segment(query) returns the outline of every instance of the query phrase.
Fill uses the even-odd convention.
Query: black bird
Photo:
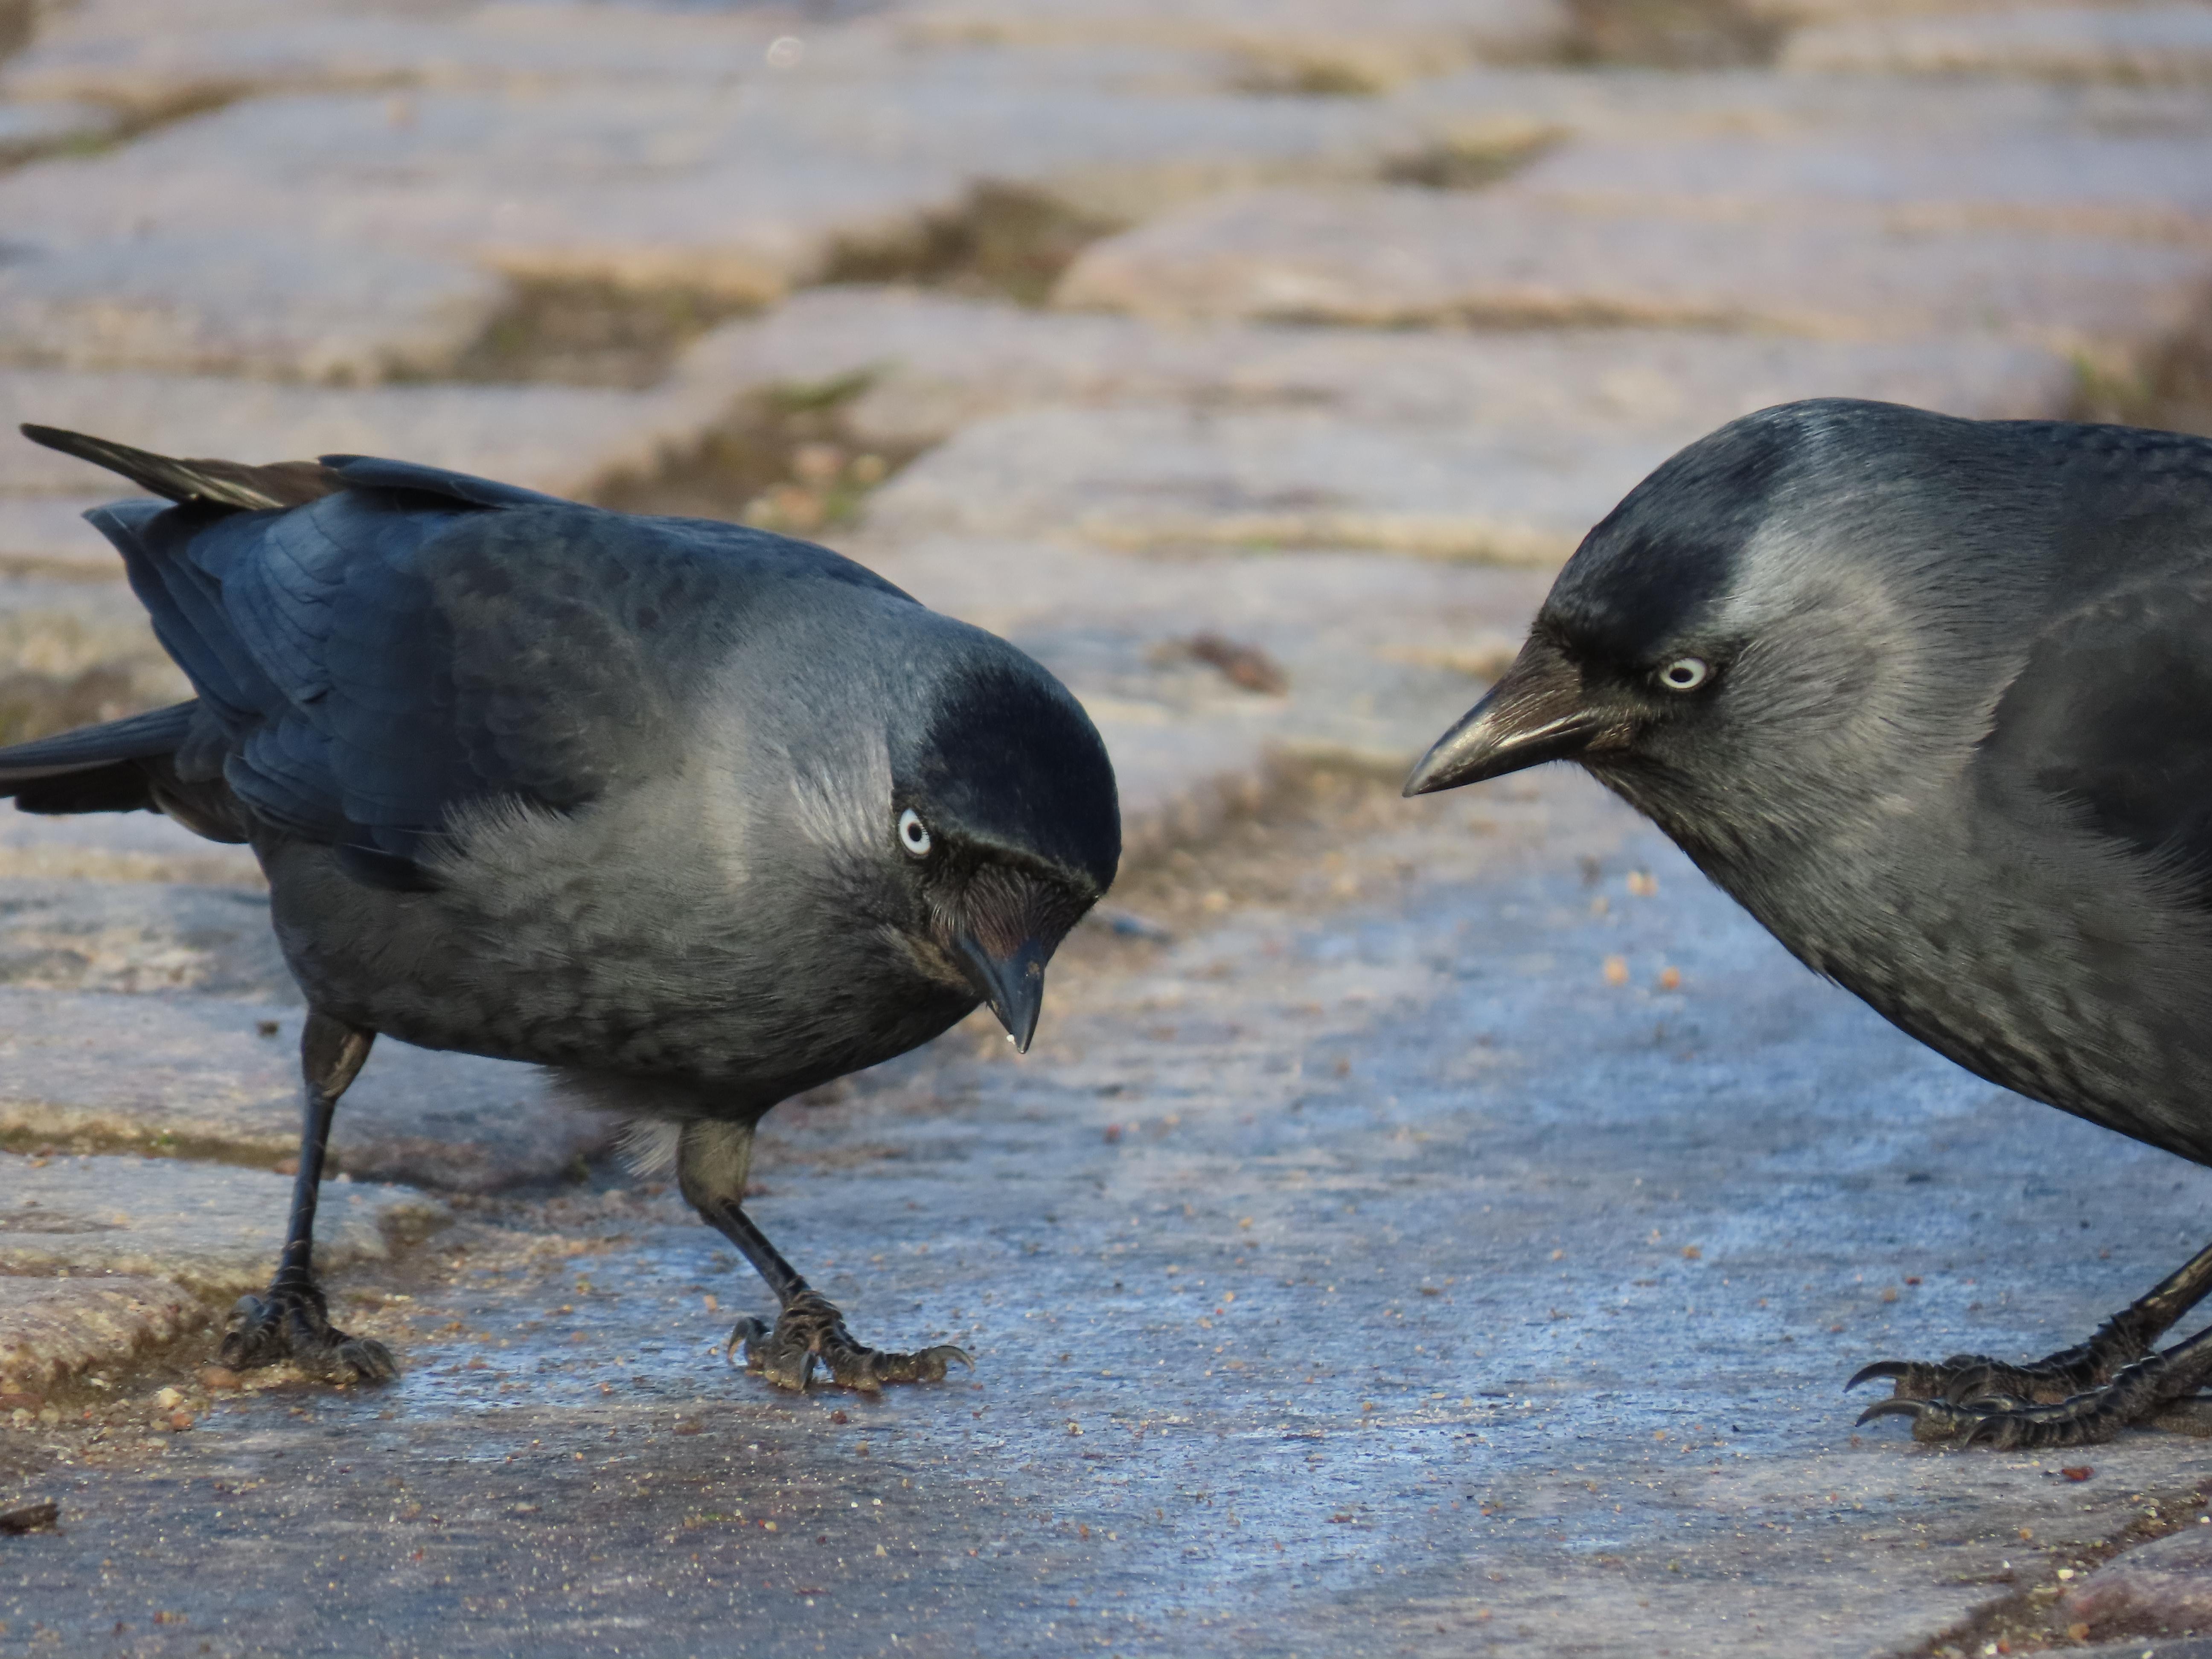
[[[269,878],[276,933],[306,999],[304,1130],[288,1241],[267,1295],[239,1304],[222,1349],[233,1366],[290,1360],[370,1380],[396,1374],[383,1346],[332,1328],[311,1271],[312,1226],[331,1114],[377,1036],[550,1066],[592,1103],[638,1120],[647,1156],[672,1165],[684,1197],[756,1267],[781,1304],[775,1326],[741,1320],[730,1341],[775,1382],[805,1388],[818,1365],[846,1386],[941,1378],[957,1347],[890,1353],[862,1346],[742,1209],[755,1125],[779,1101],[916,1047],[988,1001],[1021,1048],[1031,1039],[1051,953],[1116,873],[1121,837],[1114,776],[1101,740],[1074,698],[1039,665],[998,638],[931,611],[865,568],[821,548],[719,522],[615,514],[422,465],[347,456],[264,466],[169,459],[51,428],[24,427],[30,439],[114,471],[166,500],[124,501],[87,515],[115,545],[159,637],[199,694],[192,702],[0,750],[0,791],[33,813],[157,810],[209,839],[251,844]]]
[[[2212,441],[2170,433],[2051,422],[1973,422],[1882,404],[1823,399],[1773,408],[1730,423],[1665,462],[1591,532],[1559,575],[1510,670],[1414,769],[1406,793],[1425,793],[1571,758],[1647,816],[1801,959],[1938,1051],[1987,1079],[2200,1164],[2212,1164]],[[2039,1447],[2089,1443],[2151,1419],[2212,1377],[2212,1331],[2158,1352],[2154,1342],[2212,1289],[2209,1248],[2075,1347],[2026,1365],[1965,1354],[1936,1364],[1881,1361],[1852,1379],[1894,1378],[1894,1395],[1866,1414],[1912,1414],[1917,1435]]]

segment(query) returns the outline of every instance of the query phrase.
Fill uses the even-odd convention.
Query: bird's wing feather
[[[89,515],[118,547],[158,635],[231,739],[222,775],[252,815],[283,831],[340,848],[367,878],[403,884],[460,805],[502,797],[565,811],[671,761],[685,682],[716,657],[711,635],[742,611],[764,577],[793,575],[897,590],[834,554],[732,526],[614,514],[431,468],[335,456],[324,461],[345,487],[289,512],[240,512],[205,503],[124,503]]]
[[[2142,854],[2179,877],[2203,906],[2212,909],[2212,572],[2167,570],[2106,591],[2061,616],[2034,640],[2021,670],[2002,696],[1975,761],[1978,780],[2011,809],[2068,811],[2086,828]]]

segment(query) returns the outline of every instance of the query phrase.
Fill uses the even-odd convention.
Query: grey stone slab
[[[1547,0],[926,0],[903,8],[901,22],[925,38],[1150,45],[1237,53],[1284,72],[1285,89],[1313,84],[1332,70],[1337,79],[1322,84],[1322,90],[1374,88],[1469,62],[1539,58],[1558,51],[1570,29],[1567,9]]]
[[[261,3],[194,7],[190,28],[178,27],[175,8],[141,0],[82,0],[58,16],[31,48],[0,66],[0,88],[46,98],[79,98],[156,118],[184,103],[301,90],[523,89],[629,85],[708,87],[734,95],[750,87],[796,78],[877,80],[917,67],[990,79],[1212,91],[1222,86],[1225,68],[1218,53],[1152,44],[1032,39],[1013,51],[953,32],[917,30],[909,16],[850,10],[837,21],[774,4],[723,7],[621,5],[553,0],[399,8]]]
[[[1784,135],[1770,131],[1665,136],[1564,144],[1533,163],[1514,179],[1514,194],[1603,210],[1674,204],[1692,210],[1741,213],[1814,209],[1826,202],[1881,210],[1899,225],[1936,229],[2001,224],[2069,233],[2212,241],[2212,127],[2176,131],[2011,131],[1962,134],[1869,125]],[[2206,10],[2207,40],[2212,43],[2212,10]]]
[[[368,238],[349,243],[283,234],[272,220],[246,232],[155,228],[148,215],[145,229],[67,244],[9,241],[0,246],[0,362],[87,368],[134,367],[356,381],[444,369],[483,328],[504,299],[505,287],[490,273]],[[0,195],[15,181],[58,169],[98,168],[101,160],[45,161],[0,178]],[[2,208],[0,218],[16,228],[40,222]]]
[[[1224,823],[1259,805],[1267,792],[1269,759],[1276,751],[1267,733],[1233,714],[1168,716],[1157,705],[1091,694],[1084,702],[1112,757],[1121,806],[1124,866],[1128,868],[1216,835]]]
[[[1458,319],[1556,325],[1599,321],[1781,331],[1837,339],[1946,334],[2011,337],[2107,361],[2126,361],[2191,320],[2212,271],[2203,249],[2006,228],[1937,232],[1898,226],[1880,210],[1834,203],[1749,216],[1652,210],[1588,210],[1505,188],[1471,197],[1412,190],[1260,191],[1206,202],[1091,246],[1066,272],[1054,302],[1166,317],[1298,318],[1369,325]]]
[[[2033,76],[2063,81],[2104,80],[2132,84],[2201,86],[2212,80],[2212,15],[2199,5],[2053,6],[2008,8],[1975,14],[1875,21],[1845,15],[1795,33],[1784,47],[1781,63],[1790,70],[1935,75],[1978,74]]]
[[[160,815],[144,812],[48,817],[22,812],[10,801],[0,804],[0,873],[10,878],[223,886],[264,891],[266,884],[250,848],[207,842]]]
[[[841,413],[860,441],[897,447],[934,445],[977,419],[1036,404],[1178,404],[1218,412],[1306,409],[1368,422],[1436,428],[1553,427],[1591,430],[1700,431],[1753,409],[1807,395],[1867,396],[1988,418],[2045,416],[2062,409],[2075,388],[2073,366],[2058,355],[2013,343],[1975,338],[1837,343],[1772,336],[1728,336],[1635,330],[1406,332],[1200,322],[1165,324],[1129,316],[1041,312],[908,289],[834,287],[803,292],[763,315],[727,324],[701,341],[678,365],[678,379],[729,395],[864,373],[870,383]]]
[[[0,716],[12,733],[56,729],[57,723],[112,718],[191,696],[189,684],[161,649],[141,608],[108,567],[93,575],[75,566],[64,580],[34,562],[32,569],[0,570]]]
[[[559,495],[580,495],[611,470],[649,470],[662,447],[684,444],[724,412],[729,394],[716,387],[685,385],[659,392],[551,386],[413,385],[324,387],[208,376],[0,368],[0,556],[17,550],[60,557],[63,537],[90,562],[113,564],[103,538],[82,523],[66,529],[77,504],[133,494],[131,484],[100,469],[15,436],[16,424],[30,422],[91,432],[161,453],[263,461],[340,453],[389,455],[496,477]]]
[[[2105,131],[2202,131],[2208,116],[2202,100],[2188,87],[1958,77],[1934,89],[1924,80],[1870,74],[1755,70],[1695,70],[1492,67],[1415,81],[1391,95],[1389,106],[1437,139],[1473,143],[1544,131],[1563,138],[1627,140],[1753,133],[1792,141],[1819,133],[1883,131],[1920,135],[1935,145],[1954,137],[1980,144],[1997,135]],[[1886,20],[1869,26],[1886,32],[1901,26]]]
[[[616,84],[509,93],[426,91],[408,98],[400,119],[388,95],[270,96],[182,123],[112,155],[32,165],[0,179],[0,223],[35,228],[35,246],[58,259],[66,251],[158,236],[273,249],[371,246],[388,257],[637,283],[684,282],[740,299],[767,297],[817,270],[845,240],[909,228],[918,215],[955,208],[981,178],[1046,185],[1098,210],[1136,215],[1203,190],[1291,176],[1366,177],[1382,155],[1408,143],[1414,129],[1378,100],[1152,94],[975,72],[958,56],[868,79],[802,71],[740,88]],[[300,251],[301,262],[338,257]]]
[[[1620,495],[1703,427],[1665,434],[1578,433],[1565,426],[1516,431],[1510,424],[1443,431],[1345,421],[1316,410],[1213,413],[1171,406],[1037,407],[977,421],[904,471],[869,505],[873,530],[890,536],[950,532],[999,536],[1064,533],[1130,549],[1196,544],[1235,547],[1360,547],[1431,557],[1554,568]]]
[[[0,983],[25,989],[113,992],[190,991],[293,1004],[301,1000],[274,939],[265,892],[240,883],[219,885],[89,880],[53,877],[0,876]]]
[[[2148,1653],[2151,1659],[2212,1659],[2212,1638],[2174,1638],[2162,1636],[2148,1641],[2142,1638],[2066,1649],[2072,1659],[2143,1659]]]
[[[2051,352],[1989,340],[1851,343],[1692,333],[1385,333],[1321,329],[1173,327],[1122,319],[1079,318],[1069,340],[1052,341],[1048,320],[1024,321],[1029,342],[945,318],[939,344],[906,358],[857,317],[847,340],[854,355],[880,348],[881,378],[850,411],[858,434],[891,443],[937,438],[957,415],[972,417],[873,497],[867,515],[876,533],[1079,537],[1115,546],[1363,547],[1437,557],[1555,565],[1629,489],[1668,454],[1729,418],[1777,403],[1813,395],[1875,397],[1988,418],[2062,414],[2076,386],[2075,368]],[[1095,402],[1031,401],[1024,392],[1089,393]]]
[[[1747,9],[1752,15],[1802,27],[1853,20],[1879,21],[1893,27],[1902,21],[1925,16],[1953,17],[1972,13],[2007,11],[2023,9],[2020,0],[1750,0]]]
[[[19,495],[0,493],[0,570],[12,574],[58,576],[91,581],[121,581],[125,575],[112,547],[82,521],[82,513],[118,498],[111,492]],[[8,377],[0,373],[0,386]]]
[[[497,4],[430,9],[275,3],[196,4],[185,27],[174,6],[139,0],[81,0],[43,27],[34,44],[0,68],[0,86],[25,95],[90,99],[143,116],[206,99],[299,89],[401,88],[416,85],[520,85],[645,79],[730,83],[764,72],[763,52],[795,21],[769,8],[701,14],[645,7],[579,4]]]
[[[27,1391],[38,1395],[82,1375],[122,1365],[208,1325],[214,1311],[198,1295],[171,1279],[140,1275],[97,1275],[67,1278],[21,1276],[0,1273],[0,1392]],[[102,1225],[58,1212],[53,1219],[64,1230]],[[0,1204],[14,1221],[21,1213],[12,1191]],[[0,1255],[13,1241],[12,1228],[0,1224]],[[15,1166],[20,1160],[7,1158],[3,1167]]]
[[[297,1047],[301,1016],[296,1006],[206,997],[0,990],[0,1135],[14,1145],[173,1146],[204,1156],[269,1164],[292,1156],[297,1146]],[[474,1056],[432,1053],[383,1039],[338,1110],[331,1148],[337,1167],[362,1179],[398,1181],[460,1190],[483,1190],[558,1176],[609,1144],[617,1125],[557,1096],[535,1069]]]
[[[130,672],[145,696],[172,702],[190,693],[154,637],[143,608],[122,584],[112,579],[112,552],[97,579],[34,571],[0,575],[0,673],[27,672],[65,679],[94,667],[112,666]],[[98,536],[88,526],[79,525],[80,532]]]
[[[159,1158],[0,1155],[0,1275],[115,1274],[170,1280],[205,1298],[234,1296],[264,1285],[283,1240],[290,1182],[282,1176]],[[317,1215],[316,1262],[326,1273],[362,1261],[387,1260],[403,1242],[433,1230],[445,1218],[444,1206],[417,1193],[339,1179],[325,1182]]]
[[[2192,1527],[2131,1548],[2062,1590],[2056,1608],[2063,1623],[2087,1625],[2092,1639],[2130,1636],[2141,1638],[2212,1633],[2212,1526]],[[2151,1644],[2162,1655],[2170,1650],[2161,1643]]]
[[[9,98],[0,93],[0,167],[64,147],[97,143],[110,137],[118,124],[114,110],[92,102],[64,99],[32,100]]]

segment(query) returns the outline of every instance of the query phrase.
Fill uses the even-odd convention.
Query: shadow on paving
[[[433,1247],[445,1275],[386,1309],[409,1375],[385,1394],[270,1390],[217,1408],[189,1433],[90,1449],[46,1474],[64,1530],[0,1540],[0,1653],[534,1655],[1697,1653],[1861,1655],[1915,1648],[2212,1474],[2204,1443],[2142,1435],[2089,1453],[2093,1479],[2059,1480],[2053,1458],[1934,1451],[1886,1425],[1856,1436],[1840,1383],[1865,1358],[1978,1348],[2033,1354],[2071,1340],[2197,1246],[2211,1176],[1968,1079],[1802,971],[1657,840],[1569,776],[1544,781],[1549,850],[1516,858],[1480,792],[1416,811],[1361,854],[1405,878],[1330,915],[1253,907],[1116,975],[1081,974],[1027,1063],[961,1035],[834,1104],[781,1115],[752,1212],[872,1341],[964,1343],[977,1371],[883,1399],[779,1396],[720,1364],[721,1334],[765,1297],[669,1194],[580,1194],[486,1208]]]

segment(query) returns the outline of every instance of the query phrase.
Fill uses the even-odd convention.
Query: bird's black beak
[[[1051,952],[1049,946],[1035,938],[1026,939],[1008,956],[994,956],[972,936],[963,932],[956,939],[957,951],[969,980],[1002,1023],[1018,1052],[1027,1053],[1041,1013],[1046,965]]]
[[[1487,694],[1430,749],[1408,777],[1402,792],[1407,798],[1498,777],[1546,762],[1577,757],[1615,722],[1585,702],[1582,672],[1555,645],[1540,635],[1531,635],[1506,672]]]

